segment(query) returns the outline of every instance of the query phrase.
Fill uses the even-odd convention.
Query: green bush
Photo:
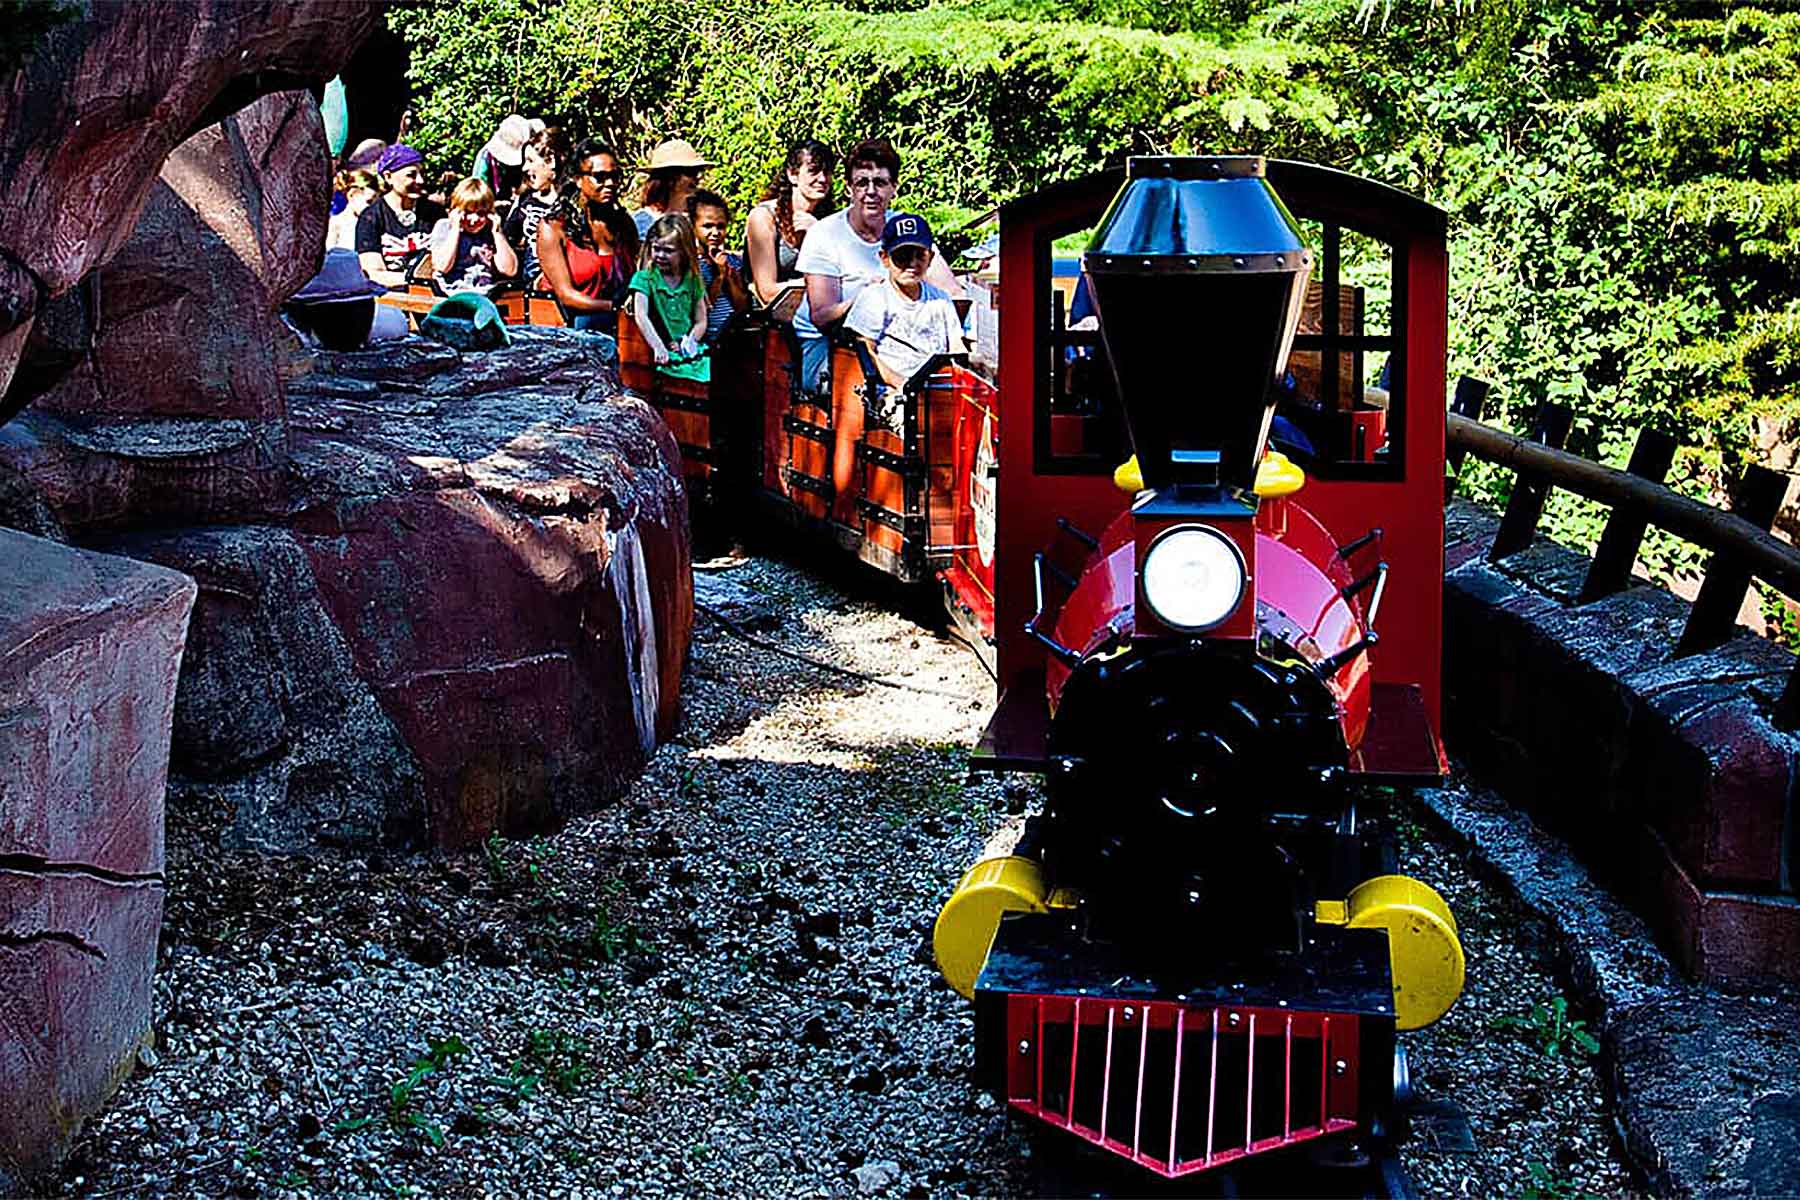
[[[1307,76],[1326,52],[1275,36],[1209,33],[1230,11],[1203,4],[1153,9],[1157,21],[1201,30],[1074,22],[1057,13],[1038,20],[999,4],[889,8],[885,11],[821,5],[572,0],[553,9],[532,0],[479,0],[475,3],[394,10],[390,20],[411,46],[418,145],[433,163],[468,163],[503,114],[516,110],[562,119],[578,133],[601,136],[638,161],[661,136],[685,135],[717,166],[707,182],[743,207],[756,200],[790,142],[811,136],[842,146],[870,133],[887,133],[903,151],[905,201],[939,214],[969,212],[1137,152],[1244,149],[1320,158],[1340,158],[1348,147],[1335,99]],[[1133,4],[1112,0],[1077,9],[1099,20],[1130,14]]]

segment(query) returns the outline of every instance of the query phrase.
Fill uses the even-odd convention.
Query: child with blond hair
[[[518,275],[519,259],[494,217],[495,195],[488,183],[470,176],[456,185],[449,197],[449,215],[438,222],[431,235],[430,249],[433,267],[446,292],[472,291],[485,294],[502,280]]]
[[[711,361],[703,344],[708,322],[707,292],[701,276],[693,226],[685,216],[670,213],[652,222],[640,254],[639,269],[629,281],[631,313],[652,352],[659,372],[670,376],[709,383]]]

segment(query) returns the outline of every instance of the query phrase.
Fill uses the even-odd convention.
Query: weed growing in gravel
[[[572,1095],[581,1090],[593,1076],[595,1048],[590,1040],[581,1035],[563,1030],[539,1027],[528,1031],[524,1055],[513,1067],[513,1077],[519,1078],[529,1066],[537,1069],[536,1078],[548,1081],[552,1088],[561,1095]]]
[[[606,909],[602,908],[596,914],[582,944],[589,955],[603,962],[616,963],[631,954],[648,948],[648,943],[632,923],[615,920]]]
[[[534,1095],[543,1079],[542,1072],[531,1070],[522,1059],[512,1065],[508,1075],[493,1077],[491,1081],[501,1089],[503,1103],[510,1109],[516,1110],[521,1103]]]
[[[1400,852],[1404,854],[1415,853],[1428,840],[1425,828],[1418,818],[1419,807],[1417,802],[1409,798],[1401,798],[1388,789],[1380,789],[1385,794],[1383,802],[1390,817],[1390,823],[1394,831]]]
[[[1522,1194],[1523,1200],[1599,1200],[1594,1195],[1571,1180],[1560,1175],[1550,1167],[1540,1162],[1533,1162],[1527,1166],[1531,1182],[1526,1186]]]
[[[506,842],[498,832],[494,832],[483,844],[486,863],[490,879],[497,884],[506,884],[511,876],[511,867],[506,854]]]
[[[524,858],[524,866],[527,879],[531,885],[537,886],[542,880],[544,870],[554,857],[555,850],[542,835],[533,837],[525,847]]]
[[[1493,1023],[1494,1029],[1517,1032],[1527,1040],[1536,1043],[1546,1057],[1563,1057],[1592,1056],[1600,1050],[1600,1042],[1587,1031],[1585,1020],[1569,1020],[1567,999],[1559,995],[1552,998],[1548,1004],[1542,1002],[1536,1003],[1528,1017],[1508,1016],[1497,1018]]]
[[[701,763],[689,762],[682,767],[678,783],[678,794],[683,801],[693,803],[709,803],[719,799],[717,789],[709,782],[701,779],[699,775]]]
[[[981,815],[987,805],[967,789],[969,749],[962,744],[947,742],[907,742],[878,748],[865,769],[877,776],[873,791],[879,812],[891,827],[897,828],[913,818],[926,815],[941,816],[955,814]]]
[[[310,1190],[310,1178],[305,1174],[297,1170],[290,1170],[274,1183],[277,1189],[299,1192]]]
[[[391,1125],[400,1130],[418,1130],[437,1148],[445,1145],[442,1128],[412,1109],[412,1103],[419,1088],[431,1076],[440,1072],[456,1059],[468,1055],[469,1048],[458,1035],[452,1035],[446,1038],[429,1040],[427,1053],[414,1061],[405,1077],[391,1086],[386,1117]],[[333,1134],[343,1135],[360,1131],[379,1119],[373,1115],[342,1120],[333,1127]]]

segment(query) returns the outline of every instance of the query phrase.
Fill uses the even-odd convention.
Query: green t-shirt
[[[653,267],[637,270],[628,284],[629,291],[644,294],[648,299],[653,321],[663,335],[671,353],[670,362],[656,369],[668,375],[703,382],[710,382],[710,360],[704,347],[695,358],[681,358],[674,355],[675,344],[693,328],[695,308],[704,298],[704,287],[697,272],[688,272],[678,286],[670,287],[659,270]]]

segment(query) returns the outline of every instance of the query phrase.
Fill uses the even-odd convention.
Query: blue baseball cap
[[[884,253],[889,253],[902,246],[919,246],[930,252],[934,247],[931,230],[923,217],[911,214],[895,214],[888,217],[882,234],[881,248]]]

